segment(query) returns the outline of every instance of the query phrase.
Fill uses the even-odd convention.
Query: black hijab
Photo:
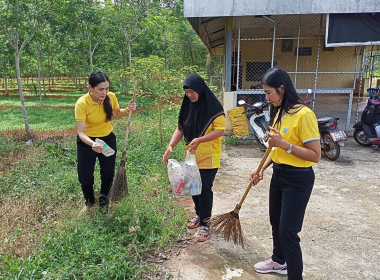
[[[194,138],[198,138],[204,135],[205,132],[211,123],[219,116],[224,115],[224,109],[214,94],[208,87],[203,79],[197,74],[191,74],[185,79],[183,89],[191,89],[198,93],[198,102],[193,102],[185,95],[180,110],[178,122],[178,127],[183,131],[186,144],[189,144]]]

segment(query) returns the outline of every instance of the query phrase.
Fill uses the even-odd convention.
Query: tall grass
[[[15,154],[13,161],[0,172],[0,201],[17,201],[27,197],[40,196],[38,207],[33,208],[40,212],[35,215],[39,227],[31,229],[37,234],[43,227],[47,230],[43,237],[29,245],[33,248],[31,253],[20,255],[8,248],[22,246],[23,235],[30,234],[21,224],[10,231],[7,237],[8,249],[0,250],[0,279],[146,279],[145,275],[157,273],[155,267],[146,261],[148,254],[154,251],[167,250],[169,245],[176,240],[185,228],[186,215],[184,210],[177,204],[169,187],[166,166],[162,165],[161,158],[171,135],[176,125],[178,106],[172,106],[170,110],[164,110],[163,127],[164,143],[160,143],[158,131],[158,110],[144,110],[140,113],[133,115],[127,153],[127,176],[130,195],[117,205],[112,205],[109,216],[95,210],[94,216],[85,215],[77,217],[83,204],[78,204],[82,196],[76,173],[76,138],[72,137],[54,142],[37,142],[31,147],[12,146],[10,155]],[[126,119],[114,121],[119,151],[124,146],[125,125]],[[56,112],[44,109],[50,128],[57,125]],[[173,157],[183,160],[183,141],[175,150]],[[95,189],[97,194],[99,188],[99,165],[95,171]],[[61,119],[71,118],[72,111],[60,110]],[[29,107],[31,119],[37,118]],[[0,114],[4,115],[7,110],[0,110]],[[116,161],[120,162],[121,152]],[[4,145],[12,145],[4,140]],[[6,226],[0,222],[0,227]]]

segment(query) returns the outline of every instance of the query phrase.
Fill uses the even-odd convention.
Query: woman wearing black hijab
[[[185,92],[179,115],[178,125],[163,156],[163,163],[166,164],[174,148],[183,137],[186,143],[185,150],[195,155],[200,172],[202,183],[202,191],[200,195],[192,197],[194,202],[196,215],[188,222],[187,226],[192,229],[201,226],[196,240],[202,242],[208,240],[210,235],[210,229],[207,225],[206,220],[211,217],[213,198],[212,186],[217,171],[220,166],[221,146],[222,146],[221,139],[225,129],[225,117],[223,107],[201,77],[197,74],[190,74],[185,80],[183,88]]]

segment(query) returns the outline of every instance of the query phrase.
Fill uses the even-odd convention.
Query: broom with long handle
[[[111,201],[118,201],[128,195],[128,189],[126,171],[125,167],[126,157],[126,153],[129,131],[132,114],[132,110],[130,110],[129,113],[126,128],[126,133],[124,146],[121,160],[116,177],[111,188],[109,193],[108,198]],[[133,101],[136,102],[136,92],[138,83],[137,79],[134,86],[133,95]]]
[[[250,182],[243,196],[240,201],[236,206],[234,210],[228,213],[222,214],[216,216],[211,218],[208,223],[212,227],[215,233],[222,233],[225,240],[229,241],[231,238],[235,244],[240,244],[244,249],[244,238],[239,218],[239,212],[244,201],[246,197],[252,186],[252,182]],[[272,148],[269,146],[266,151],[257,169],[256,170],[255,175],[258,175],[266,160]]]

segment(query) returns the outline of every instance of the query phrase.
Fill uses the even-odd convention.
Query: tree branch
[[[16,49],[14,43],[13,41],[12,43],[12,39],[8,33],[4,25],[2,24],[1,23],[1,27],[3,31],[3,32],[6,37],[8,41],[14,49]]]
[[[19,50],[21,52],[24,48],[26,45],[27,44],[28,44],[33,37],[36,31],[36,28],[23,42]]]

